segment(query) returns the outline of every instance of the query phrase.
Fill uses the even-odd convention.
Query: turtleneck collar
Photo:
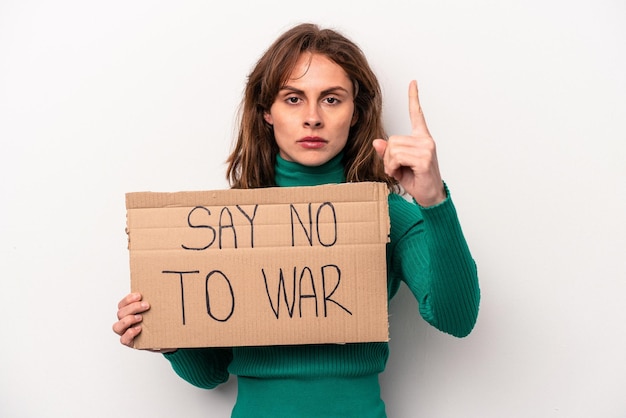
[[[275,172],[275,181],[277,185],[283,187],[306,186],[311,186],[345,182],[345,178],[344,167],[342,163],[343,151],[324,164],[319,166],[305,166],[298,163],[285,160],[279,155],[276,156]]]

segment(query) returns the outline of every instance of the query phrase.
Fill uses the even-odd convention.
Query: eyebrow
[[[349,91],[345,88],[341,86],[334,86],[329,88],[322,90],[320,95],[322,96],[339,91],[345,92],[345,93],[349,95]],[[288,85],[284,85],[279,91],[280,92],[287,91],[300,94],[304,94],[304,90],[297,89]]]

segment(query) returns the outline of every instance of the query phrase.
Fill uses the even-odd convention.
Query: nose
[[[311,103],[311,105],[307,107],[307,114],[305,115],[305,119],[304,123],[305,127],[310,128],[318,128],[322,127],[322,118],[317,103]]]

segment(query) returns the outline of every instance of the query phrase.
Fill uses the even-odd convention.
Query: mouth
[[[305,137],[298,140],[297,143],[301,146],[305,148],[312,149],[316,149],[324,147],[327,143],[328,141],[322,138],[318,137]]]

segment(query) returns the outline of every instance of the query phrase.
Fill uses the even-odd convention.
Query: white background
[[[452,194],[479,270],[482,292],[481,312],[473,334],[459,340],[432,329],[418,316],[416,303],[404,286],[391,305],[391,359],[381,381],[389,417],[626,417],[626,168],[626,5],[622,0],[518,1],[473,0],[356,2],[228,1],[53,1],[3,0],[0,4],[0,310],[2,341],[0,345],[0,415],[4,417],[228,417],[236,396],[236,379],[213,391],[198,390],[177,377],[162,356],[122,347],[111,329],[118,301],[129,289],[128,256],[126,247],[124,193],[136,190],[169,191],[226,188],[224,161],[230,149],[235,112],[249,69],[272,40],[291,25],[307,20],[340,29],[364,48],[384,88],[386,126],[391,134],[409,131],[406,94],[409,79],[417,78],[429,127],[437,142],[441,168]]]

